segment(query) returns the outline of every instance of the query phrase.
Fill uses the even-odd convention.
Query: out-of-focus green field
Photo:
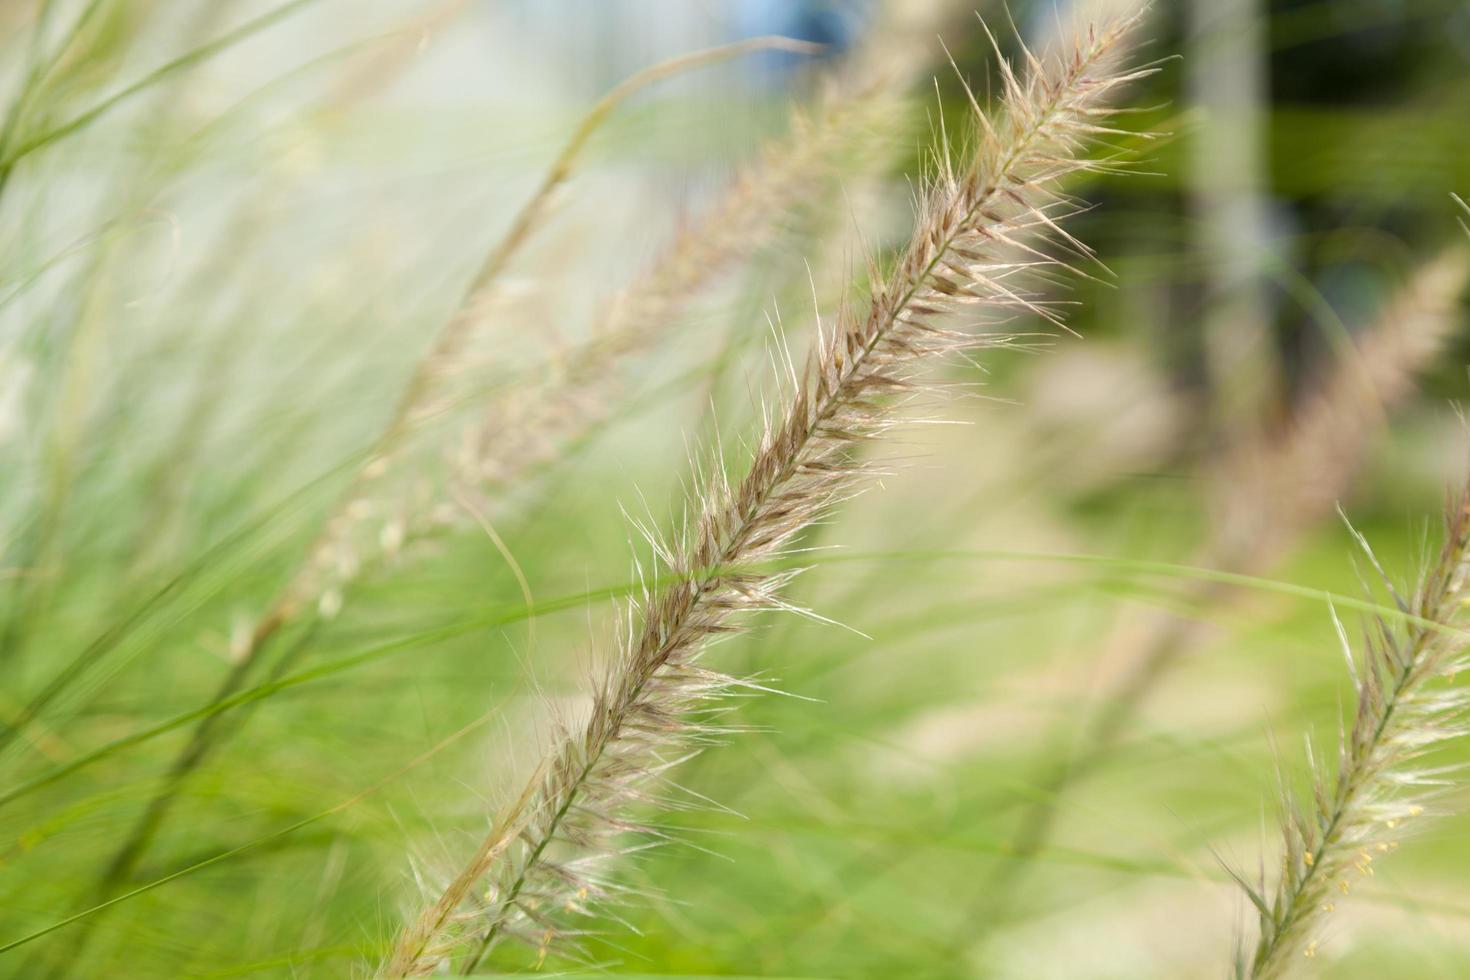
[[[842,59],[730,61],[649,87],[608,120],[479,315],[481,326],[455,366],[449,405],[412,433],[374,521],[426,514],[398,550],[372,529],[339,592],[283,627],[222,707],[217,693],[249,632],[315,540],[471,277],[593,100],[636,68],[696,47],[823,22],[760,4],[450,2],[31,0],[0,5],[0,716],[0,977],[370,976],[405,923],[439,894],[563,725],[575,725],[650,547],[631,525],[679,526],[695,454],[719,452],[736,475],[748,459],[783,341],[799,359],[813,338],[813,297],[827,318],[903,240],[937,118],[963,118],[963,94],[936,41],[904,114],[834,154],[831,171],[752,256],[716,277],[655,347],[615,363],[591,424],[467,506],[444,477],[466,424],[517,384],[573,417],[594,411],[552,383],[605,306],[821,88]],[[1389,601],[1331,510],[1282,538],[1282,555],[1200,600],[1223,503],[1245,493],[1217,464],[1299,410],[1427,264],[1467,244],[1451,192],[1470,193],[1470,16],[1458,1],[1239,3],[1253,40],[1195,25],[1210,0],[1155,0],[1144,33],[1161,72],[1131,91],[1123,125],[1158,138],[1117,140],[1134,174],[1081,180],[1067,189],[1095,206],[1070,227],[1107,265],[1057,295],[1080,339],[1052,329],[1042,352],[999,351],[943,368],[966,396],[913,408],[965,425],[908,427],[873,452],[887,472],[808,534],[791,600],[827,618],[771,617],[710,651],[709,663],[782,692],[739,699],[730,734],[670,775],[701,807],[655,816],[668,842],[616,863],[629,900],[590,922],[589,959],[610,976],[825,979],[870,977],[1221,977],[1254,919],[1225,867],[1273,873],[1278,766],[1301,773],[1304,734],[1328,757],[1353,696],[1334,626]],[[1446,488],[1464,480],[1467,319],[1458,287],[1439,299],[1443,342],[1392,406],[1346,428],[1362,461],[1336,498],[1388,570],[1409,582],[1434,541]],[[1470,976],[1470,796],[1453,782],[1409,840],[1342,895],[1304,977]],[[1141,637],[1181,619],[1198,627],[1106,754],[1052,799],[1049,779],[1126,679]],[[948,3],[943,39],[983,99],[995,77],[989,45],[965,3]],[[162,791],[172,807],[126,882],[103,889],[108,862]],[[1199,153],[1244,120],[1261,143],[1223,192]],[[1253,102],[1216,104],[1197,64],[1263,73]],[[206,717],[220,747],[172,791],[167,772]],[[584,964],[531,948],[486,968],[583,974]],[[1012,2],[1016,29],[1045,44],[1049,4]],[[1210,336],[1265,338],[1222,373]],[[1036,854],[1017,856],[1017,840],[1052,805],[1057,822]],[[981,7],[1008,54],[1018,50],[1005,11]],[[1219,406],[1260,388],[1243,421]],[[1435,763],[1470,762],[1462,742]]]

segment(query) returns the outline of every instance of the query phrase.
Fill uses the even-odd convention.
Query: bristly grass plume
[[[1448,503],[1442,548],[1409,598],[1401,597],[1385,574],[1384,583],[1402,614],[1401,623],[1379,618],[1367,626],[1361,655],[1353,652],[1340,625],[1338,630],[1356,694],[1353,724],[1342,736],[1334,766],[1318,759],[1309,738],[1306,752],[1313,785],[1309,799],[1300,800],[1287,775],[1282,775],[1282,870],[1273,887],[1267,884],[1264,868],[1254,881],[1235,875],[1257,911],[1258,935],[1253,949],[1241,944],[1235,975],[1260,980],[1284,976],[1304,957],[1314,957],[1322,924],[1359,878],[1372,874],[1374,861],[1397,845],[1405,823],[1421,816],[1446,782],[1447,770],[1422,761],[1436,749],[1467,732],[1466,710],[1470,694],[1448,684],[1470,665],[1465,609],[1470,603],[1470,486],[1466,486]],[[1374,569],[1379,563],[1361,535],[1356,535]]]
[[[732,483],[717,465],[696,501],[697,516],[669,543],[647,533],[673,584],[649,586],[621,622],[616,652],[598,683],[583,724],[568,732],[441,895],[404,930],[383,971],[389,977],[428,975],[449,963],[468,975],[504,939],[516,940],[535,950],[574,953],[585,914],[618,898],[619,887],[609,867],[612,858],[660,835],[637,816],[643,807],[669,806],[660,777],[721,732],[725,696],[759,687],[754,680],[727,676],[699,662],[710,641],[740,630],[743,613],[791,609],[783,591],[795,571],[770,572],[768,562],[788,556],[796,536],[853,492],[872,468],[860,459],[860,448],[900,424],[897,406],[924,390],[923,368],[947,353],[1006,347],[1013,337],[945,326],[952,317],[992,328],[1024,313],[1061,323],[1037,288],[1068,265],[1042,248],[1048,242],[1085,257],[1088,250],[1058,226],[1077,207],[1057,189],[1067,176],[1100,166],[1083,155],[1089,145],[1109,135],[1110,101],[1120,87],[1152,71],[1119,67],[1134,16],[1080,34],[1074,49],[1036,56],[1026,52],[1020,74],[1002,60],[1003,106],[992,120],[972,97],[977,138],[959,160],[944,152],[923,201],[912,240],[889,275],[871,274],[875,287],[864,310],[845,309],[833,330],[820,334],[802,376],[786,358],[793,385],[785,404],[772,413],[744,478]]]

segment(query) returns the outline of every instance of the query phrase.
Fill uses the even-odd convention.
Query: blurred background
[[[0,976],[368,976],[406,919],[437,894],[563,723],[575,723],[647,546],[635,526],[674,531],[701,461],[717,452],[741,473],[786,345],[797,357],[905,241],[937,141],[967,139],[965,81],[988,104],[1002,55],[1067,43],[1078,23],[1128,1],[784,0],[21,0],[0,4],[0,909]],[[1087,206],[1069,229],[1098,253],[1085,278],[1056,290],[1076,338],[1038,322],[1036,346],[941,369],[969,393],[941,409],[964,426],[912,427],[877,452],[892,472],[808,536],[815,553],[794,599],[840,624],[773,618],[711,652],[711,662],[790,693],[742,700],[739,733],[678,770],[675,781],[718,805],[663,816],[675,839],[617,867],[637,897],[596,924],[589,955],[610,975],[765,978],[1222,976],[1253,919],[1225,867],[1272,867],[1278,762],[1300,774],[1304,734],[1326,755],[1353,694],[1323,593],[1363,596],[1347,515],[1391,573],[1412,581],[1449,487],[1464,481],[1469,243],[1453,193],[1470,194],[1470,7],[1460,0],[1154,0],[1141,32],[1158,73],[1130,89],[1108,169],[1065,188]],[[1470,972],[1470,820],[1457,787],[1415,837],[1338,902],[1308,976],[1461,978]],[[611,105],[548,196],[537,191],[600,97],[663,60],[766,34],[817,42],[820,51],[763,50],[677,67]],[[535,948],[508,951],[496,970],[581,968]]]

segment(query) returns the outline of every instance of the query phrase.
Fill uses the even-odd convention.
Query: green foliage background
[[[413,63],[377,89],[354,73],[403,41],[429,9],[416,4],[100,2],[6,4],[0,12],[6,129],[0,144],[0,941],[0,976],[344,976],[364,973],[476,840],[576,700],[609,633],[611,602],[635,586],[625,510],[672,528],[689,472],[686,444],[719,431],[735,467],[755,426],[773,331],[805,347],[813,287],[830,313],[857,249],[841,237],[855,219],[876,252],[901,238],[916,153],[866,201],[833,193],[788,219],[789,231],[698,305],[668,345],[638,363],[610,418],[499,498],[491,520],[530,587],[531,604],[501,553],[473,524],[438,529],[354,582],[337,617],[293,624],[220,717],[228,745],[190,780],[123,898],[98,911],[97,875],[148,802],[227,671],[231,632],[260,611],[301,556],[465,282],[586,105],[509,86],[432,100],[471,59],[459,47],[517,22],[491,1],[435,26]],[[712,655],[785,691],[741,704],[743,732],[679,770],[676,782],[717,805],[667,816],[673,842],[626,864],[637,898],[597,926],[591,952],[611,975],[662,977],[1169,977],[1221,975],[1246,912],[1219,859],[1255,869],[1281,758],[1297,766],[1304,732],[1330,743],[1350,694],[1324,594],[1346,615],[1361,594],[1345,529],[1325,523],[1237,604],[1201,607],[1186,598],[1197,543],[1209,533],[1209,464],[1220,448],[1200,329],[1213,301],[1189,206],[1190,143],[1201,124],[1181,79],[1194,47],[1182,5],[1159,0],[1148,55],[1168,57],[1127,124],[1167,136],[1125,143],[1147,172],[1073,189],[1096,206],[1075,228],[1114,273],[1077,287],[1076,330],[1041,358],[1005,353],[953,373],[983,394],[945,409],[967,426],[913,432],[891,454],[918,458],[819,528],[796,598],[851,630],[801,619],[772,620]],[[1264,411],[1283,417],[1343,338],[1364,330],[1411,273],[1460,234],[1449,193],[1470,191],[1470,16],[1454,1],[1267,3],[1264,186],[1273,232],[1261,265],[1272,346],[1286,380]],[[620,112],[515,271],[459,409],[416,435],[409,477],[429,481],[457,422],[523,371],[540,372],[599,305],[813,87],[752,85],[733,67],[708,84],[658,89]],[[1458,786],[1435,819],[1341,903],[1312,971],[1336,977],[1459,977],[1470,971],[1470,837]],[[1444,492],[1464,466],[1465,330],[1459,323],[1416,398],[1379,431],[1343,506],[1389,567],[1411,577]],[[1161,609],[1214,627],[1152,697],[1118,749],[1061,801],[1057,834],[1015,884],[993,891],[1029,801],[1117,673],[1104,648],[1117,625]],[[874,136],[902,148],[927,145],[927,115],[961,116],[958,86],[939,68],[939,96],[917,92],[910,123]],[[992,69],[984,36],[962,17],[945,40],[978,89]],[[537,34],[549,62],[578,50]],[[532,950],[507,956],[505,970],[538,964]],[[1013,3],[1023,29],[1045,13]]]

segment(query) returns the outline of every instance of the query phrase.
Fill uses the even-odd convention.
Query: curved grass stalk
[[[4,190],[15,167],[22,159],[81,130],[126,101],[183,70],[203,62],[259,33],[303,9],[316,0],[289,0],[279,6],[168,62],[117,92],[64,122],[23,139],[13,138],[14,127],[19,121],[18,116],[7,121],[5,145],[0,145],[0,193]],[[93,3],[82,13],[73,32],[67,39],[67,45],[100,5]]]
[[[592,136],[623,101],[650,85],[689,70],[753,52],[779,50],[812,54],[818,46],[782,37],[759,37],[678,56],[637,72],[610,90],[583,118],[547,170],[543,179],[474,275],[456,312],[449,318],[406,385],[389,420],[308,553],[308,557],[261,618],[243,651],[236,651],[236,660],[248,661],[261,643],[306,607],[329,596],[319,575],[349,543],[360,508],[352,506],[372,497],[372,485],[388,473],[396,455],[414,429],[446,409],[438,394],[483,318],[482,309],[486,297],[535,230],[549,215],[558,190],[569,178]]]
[[[1054,188],[1065,176],[1094,166],[1078,156],[1084,146],[1107,134],[1108,100],[1118,87],[1149,72],[1114,67],[1131,17],[1082,37],[1076,49],[1039,59],[1027,52],[1024,77],[1002,62],[1004,110],[992,124],[975,104],[976,146],[958,166],[946,155],[922,206],[914,237],[890,276],[879,276],[864,314],[846,310],[833,331],[820,337],[805,370],[776,419],[767,426],[745,478],[732,485],[719,463],[700,498],[698,514],[674,543],[648,539],[677,582],[662,588],[649,587],[621,620],[616,654],[598,683],[583,725],[565,732],[512,806],[439,897],[402,933],[383,970],[385,977],[424,976],[451,962],[468,975],[501,940],[516,939],[545,954],[575,945],[581,930],[569,922],[607,904],[621,892],[604,867],[630,848],[627,838],[658,839],[664,835],[634,818],[640,806],[681,807],[659,790],[662,775],[730,728],[719,724],[729,695],[763,689],[756,681],[723,675],[698,662],[711,640],[740,631],[742,613],[792,609],[782,592],[797,570],[768,574],[761,565],[786,555],[793,538],[853,492],[869,470],[854,450],[899,425],[894,402],[923,390],[919,366],[954,351],[1008,346],[1012,338],[948,330],[940,321],[960,313],[990,324],[1029,312],[1060,322],[1033,291],[1036,277],[1066,266],[1037,247],[1048,239],[1087,254],[1057,223],[1073,208]]]
[[[846,152],[885,137],[926,57],[930,35],[947,19],[953,0],[929,1],[889,11],[872,40],[837,73],[810,114],[795,111],[787,133],[769,143],[695,223],[683,227],[654,263],[615,295],[585,341],[553,360],[544,378],[511,386],[487,406],[479,422],[464,433],[454,460],[455,482],[467,491],[513,486],[524,474],[556,458],[562,448],[603,421],[623,378],[618,366],[668,340],[693,301],[722,275],[779,235],[787,215],[802,204],[831,197],[823,184],[834,176],[836,160]],[[887,158],[865,149],[858,173],[844,173],[846,180],[880,169]]]
[[[371,496],[374,484],[388,473],[395,455],[418,426],[442,409],[437,393],[481,319],[480,310],[485,296],[551,209],[555,193],[567,180],[592,135],[620,103],[648,85],[687,70],[756,51],[775,50],[810,52],[815,46],[781,37],[759,37],[683,55],[644,69],[617,85],[585,116],[507,232],[486,257],[470,283],[456,312],[445,324],[427,355],[418,363],[391,416],[307,552],[307,560],[298,565],[251,630],[234,649],[231,668],[211,700],[211,705],[226,702],[239,693],[269,642],[282,629],[331,596],[322,585],[321,572],[351,538],[363,499]],[[105,867],[96,892],[106,897],[116,893],[127,881],[153,843],[184,782],[223,742],[220,712],[206,712],[169,768],[162,786]]]

